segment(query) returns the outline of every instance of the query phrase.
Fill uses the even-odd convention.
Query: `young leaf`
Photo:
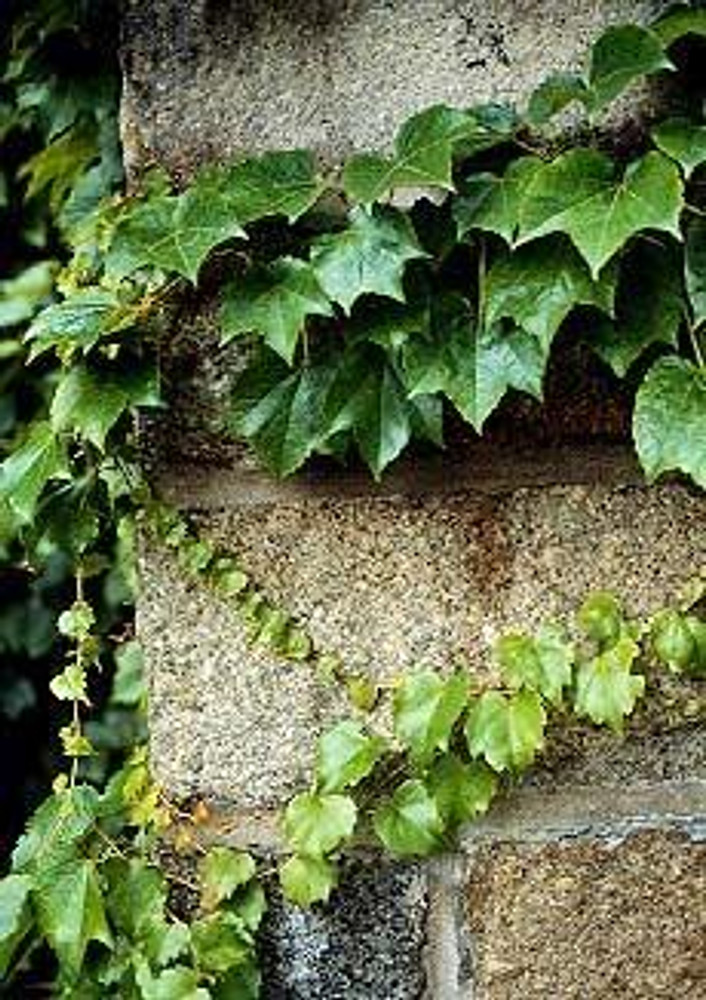
[[[302,793],[290,801],[285,812],[284,821],[284,829],[288,841],[297,853],[310,857],[320,857],[336,849],[341,843],[352,835],[356,822],[357,812],[355,804],[350,797],[337,794],[328,794]]]
[[[36,423],[25,443],[10,454],[0,466],[0,494],[6,498],[17,517],[25,524],[32,521],[37,503],[44,488],[52,478],[68,478],[67,462],[64,447],[57,438],[51,424],[44,422]]]
[[[396,139],[395,157],[391,158],[365,154],[352,157],[346,164],[343,175],[344,189],[350,198],[366,204],[378,201],[392,189],[407,186],[421,187],[430,186],[453,189],[451,170],[455,143],[463,141],[465,156],[507,140],[507,135],[496,131],[481,123],[472,113],[439,105],[427,109],[409,119],[401,128]]]
[[[545,629],[535,638],[519,634],[502,636],[495,645],[494,652],[504,677],[512,687],[519,688],[526,687],[539,693],[555,706],[561,702],[563,690],[572,680],[573,648],[561,635],[551,629]]]
[[[136,320],[136,308],[132,305],[120,303],[114,293],[97,288],[78,290],[60,303],[52,305],[42,311],[31,324],[25,336],[30,343],[30,361],[49,349],[55,349],[61,360],[69,360],[76,351],[86,353],[104,337],[131,326]]]
[[[697,644],[689,622],[688,616],[683,615],[673,609],[665,609],[656,615],[651,625],[650,636],[653,650],[659,659],[674,673],[679,673],[690,665],[694,660],[697,654]]]
[[[336,866],[327,859],[295,856],[280,865],[279,874],[283,893],[287,899],[299,906],[308,907],[317,902],[326,902],[337,882],[338,875]]]
[[[398,787],[389,801],[376,810],[373,821],[375,832],[387,850],[400,857],[417,855],[425,856],[440,848],[444,828],[440,812],[434,799],[423,783],[418,780],[408,780]]]
[[[649,29],[636,25],[610,26],[593,45],[589,70],[590,104],[593,111],[598,110],[618,97],[630,84],[644,76],[663,70],[675,69],[666,55],[658,37]]]
[[[633,433],[639,457],[649,481],[670,470],[678,470],[690,475],[699,486],[706,489],[706,372],[683,358],[669,357],[658,360],[649,371],[637,394],[633,418]]]
[[[614,321],[604,317],[596,322],[595,329],[588,331],[587,338],[595,351],[622,378],[647,348],[658,342],[676,348],[680,325],[684,314],[683,286],[681,271],[681,255],[673,244],[659,244],[654,241],[640,240],[622,257]]]
[[[472,707],[466,723],[465,733],[470,752],[473,757],[484,757],[490,766],[497,771],[511,770],[522,771],[532,763],[536,754],[544,745],[543,731],[546,717],[540,696],[534,691],[522,690],[515,694],[508,696],[496,691],[484,692]]]
[[[60,962],[75,974],[80,970],[86,949],[90,941],[98,941],[111,948],[113,939],[106,920],[103,899],[94,864],[91,860],[75,860],[52,872],[51,877],[42,872],[33,894],[38,926],[57,956]]]
[[[685,280],[693,317],[694,328],[706,323],[706,219],[699,217],[692,221],[686,232],[685,249]]]
[[[447,750],[452,729],[467,704],[469,683],[467,675],[458,673],[446,678],[430,671],[407,676],[395,694],[394,703],[394,723],[396,736],[411,752],[412,756],[422,763],[429,761],[437,749]]]
[[[428,776],[427,783],[446,827],[453,828],[471,820],[487,811],[497,791],[498,781],[497,774],[482,762],[465,763],[453,753],[446,753],[436,760]]]
[[[536,173],[542,167],[542,162],[538,157],[528,156],[513,161],[502,176],[486,173],[472,175],[464,180],[462,196],[454,200],[453,211],[459,238],[464,238],[472,229],[479,229],[495,233],[500,236],[510,245],[513,241],[520,223],[520,207],[526,191]]]
[[[288,363],[292,363],[300,335],[304,328],[306,317],[312,315],[331,316],[332,305],[322,291],[310,264],[294,258],[283,258],[266,267],[256,268],[226,287],[221,311],[222,343],[227,343],[240,334],[254,332],[263,336],[265,343]]]
[[[252,958],[253,941],[249,932],[237,915],[231,912],[218,910],[191,923],[191,937],[193,952],[198,968],[211,973],[224,973],[241,965],[248,964]]]
[[[587,637],[600,646],[606,648],[616,643],[622,634],[624,623],[622,606],[614,594],[606,591],[597,591],[588,595],[583,602],[577,613],[577,620],[580,627]]]
[[[685,119],[671,119],[662,123],[653,130],[652,137],[657,147],[668,156],[680,164],[688,180],[694,170],[706,161],[706,125],[697,125]]]
[[[588,87],[583,77],[573,73],[559,72],[551,75],[540,84],[533,92],[530,97],[527,113],[527,121],[534,126],[540,126],[545,124],[553,117],[575,101],[586,104],[589,96]]]
[[[32,886],[32,879],[25,875],[10,875],[0,880],[0,977],[4,978],[18,946],[32,927],[33,920],[30,904],[30,893]]]
[[[337,303],[348,313],[356,299],[365,294],[376,294],[404,301],[402,279],[406,263],[410,260],[427,256],[419,245],[409,220],[394,209],[375,206],[369,211],[359,206],[351,211],[349,227],[340,232],[319,237],[314,243],[311,260],[316,277],[328,298]]]
[[[325,793],[337,792],[354,786],[371,773],[386,747],[385,741],[379,737],[366,735],[361,723],[354,720],[343,720],[322,736],[319,742],[317,761],[317,781],[321,791]]]
[[[211,994],[209,990],[199,987],[199,973],[192,969],[184,966],[177,966],[167,969],[156,976],[153,975],[146,961],[138,965],[136,976],[136,981],[140,991],[140,1000],[210,1000]]]
[[[631,668],[640,651],[638,645],[628,637],[624,637],[596,658],[580,665],[576,677],[575,709],[578,714],[587,716],[596,724],[606,724],[616,731],[620,731],[625,717],[632,713],[637,700],[644,692],[645,680],[643,676],[631,674]]]
[[[519,243],[525,243],[553,232],[565,232],[588,263],[594,279],[611,257],[636,233],[648,229],[662,230],[680,238],[679,217],[682,206],[683,185],[677,166],[660,153],[652,152],[629,165],[620,181],[614,181],[614,166],[606,156],[596,151],[577,149],[566,153],[535,171],[520,207]]]
[[[500,257],[487,274],[485,287],[486,323],[491,326],[503,318],[512,319],[515,324],[536,337],[544,351],[548,351],[558,328],[576,305],[591,305],[612,314],[615,289],[615,272],[609,268],[604,269],[598,282],[592,279],[584,262],[568,241],[560,237],[548,237]]]
[[[497,327],[479,331],[467,303],[460,295],[447,294],[432,303],[430,330],[426,335],[411,339],[402,351],[405,380],[410,397],[443,392],[454,404],[465,419],[480,433],[485,421],[510,387],[541,397],[542,383],[547,357],[534,337],[519,329],[505,334]]]
[[[235,891],[243,886],[253,878],[256,870],[254,860],[249,854],[221,846],[215,846],[200,860],[199,869],[202,908],[208,912],[219,906],[221,902],[231,897]]]

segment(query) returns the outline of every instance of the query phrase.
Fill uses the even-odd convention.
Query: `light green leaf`
[[[479,229],[495,233],[500,236],[510,245],[513,241],[520,223],[520,206],[530,183],[542,166],[542,162],[538,157],[528,156],[513,161],[501,177],[487,172],[468,177],[463,184],[463,195],[453,202],[453,213],[460,239],[474,229]]]
[[[640,240],[622,257],[619,277],[615,321],[605,317],[597,320],[594,329],[587,328],[587,340],[599,356],[622,378],[646,349],[657,343],[676,347],[685,307],[681,271],[681,255],[673,244],[659,244],[655,241]]]
[[[411,260],[427,256],[418,243],[410,222],[403,214],[392,209],[375,205],[370,211],[360,206],[351,210],[349,227],[340,232],[320,237],[315,241],[311,257],[312,267],[327,297],[337,303],[348,313],[356,299],[365,294],[376,294],[404,301],[402,279],[406,263]]]
[[[355,804],[350,797],[336,794],[301,793],[289,802],[284,817],[284,830],[288,841],[297,853],[310,857],[320,857],[336,849],[342,842],[351,836],[355,827],[357,812]]]
[[[433,301],[430,329],[426,335],[411,339],[402,351],[405,380],[411,397],[442,392],[452,401],[464,418],[480,433],[485,421],[510,387],[541,397],[543,377],[547,358],[534,337],[519,329],[504,334],[497,326],[487,331],[478,331],[467,302],[459,295],[446,295]]]
[[[496,773],[483,762],[466,763],[454,754],[448,753],[440,757],[434,764],[428,776],[427,783],[445,825],[453,828],[471,820],[487,811],[497,791],[498,781]]]
[[[120,939],[127,938],[139,944],[151,961],[159,966],[165,964],[183,952],[188,944],[188,933],[184,934],[184,924],[167,924],[165,912],[167,901],[167,884],[161,869],[139,858],[124,859],[112,857],[103,868],[105,883],[108,887],[106,902],[108,916]]]
[[[144,666],[144,656],[141,644],[138,640],[129,640],[119,646],[115,652],[116,669],[113,681],[110,697],[110,704],[129,707],[136,706],[145,701],[147,694],[147,683]]]
[[[561,703],[563,690],[571,681],[574,655],[573,647],[560,633],[545,627],[536,638],[525,635],[512,634],[501,637],[495,644],[494,652],[504,677],[513,688],[526,687],[539,693],[551,703],[557,705]]]
[[[633,418],[633,433],[639,457],[649,482],[664,472],[678,470],[690,475],[699,486],[706,489],[706,372],[683,358],[669,357],[658,360],[648,373],[637,394]]]
[[[236,914],[225,911],[218,911],[191,923],[191,939],[197,966],[205,971],[215,973],[224,973],[241,965],[247,964],[252,960],[253,940],[250,933]]]
[[[522,771],[532,763],[536,754],[544,745],[544,726],[546,717],[540,696],[535,691],[523,690],[509,697],[497,691],[484,692],[472,707],[464,730],[472,757],[483,757],[495,771]]]
[[[387,158],[366,154],[352,157],[346,164],[343,175],[344,189],[350,198],[366,204],[379,200],[392,189],[407,186],[419,187],[432,186],[453,190],[451,169],[454,150],[457,143],[463,141],[464,155],[486,149],[507,140],[507,134],[496,131],[481,122],[470,112],[439,105],[427,109],[409,119],[401,128],[396,138],[394,158]]]
[[[104,450],[106,436],[126,410],[141,406],[156,406],[160,402],[155,373],[152,368],[137,368],[123,372],[112,369],[102,370],[92,369],[85,365],[74,365],[65,372],[56,389],[52,402],[50,416],[55,433],[71,430],[92,443],[100,450]]]
[[[685,280],[693,317],[694,326],[698,327],[706,323],[706,219],[698,217],[691,222],[686,232],[685,247]]]
[[[85,122],[71,128],[24,162],[18,172],[18,178],[28,179],[25,199],[32,199],[46,191],[49,195],[49,200],[52,213],[56,217],[62,204],[80,177],[97,157],[98,151],[96,140],[95,128],[92,123]]]
[[[382,738],[368,735],[359,721],[348,719],[340,722],[322,736],[319,742],[317,761],[317,781],[323,793],[337,792],[349,787],[353,787],[370,774],[386,748],[386,743]]]
[[[0,494],[6,497],[15,514],[24,524],[32,521],[39,498],[45,486],[53,478],[68,478],[66,454],[62,443],[58,440],[50,423],[41,422],[35,424],[25,443],[10,454],[0,466]]]
[[[199,864],[199,872],[202,906],[205,911],[212,911],[223,901],[230,898],[236,890],[242,887],[254,877],[256,869],[254,860],[248,853],[240,852],[224,846],[211,847]]]
[[[43,872],[33,894],[38,926],[61,963],[77,974],[82,966],[85,951],[90,941],[98,941],[111,948],[112,938],[106,919],[102,895],[93,861],[77,859],[52,872],[50,877]]]
[[[52,292],[57,263],[50,260],[33,264],[23,270],[13,278],[0,281],[0,328],[9,327],[30,319]]]
[[[30,904],[30,892],[32,888],[32,879],[25,875],[10,875],[0,880],[0,977],[4,978],[17,948],[32,927],[33,920]]]
[[[431,671],[408,675],[395,693],[393,710],[395,731],[398,738],[411,752],[412,756],[421,762],[429,761],[436,750],[447,750],[453,727],[467,704],[469,684],[468,676],[463,673],[458,673],[445,678]]]
[[[324,294],[310,265],[294,258],[283,258],[266,267],[254,269],[226,287],[221,311],[222,343],[227,343],[238,335],[254,332],[263,336],[266,343],[288,363],[292,363],[300,335],[304,329],[306,317],[312,315],[331,316],[332,305]]]
[[[644,76],[663,70],[675,69],[666,55],[660,40],[653,31],[637,25],[610,26],[598,39],[592,47],[589,73],[590,103],[593,111],[598,110],[615,99],[632,83]]]
[[[301,857],[295,856],[280,865],[279,874],[283,893],[287,899],[299,906],[308,907],[317,902],[326,902],[337,882],[338,875],[336,866],[324,858]]]
[[[427,855],[440,848],[443,831],[443,821],[435,800],[422,782],[418,780],[408,780],[398,787],[389,801],[380,806],[376,811],[373,819],[375,832],[387,850],[398,856]]]
[[[644,693],[645,681],[644,676],[631,674],[631,669],[640,651],[639,647],[630,637],[623,637],[614,645],[597,657],[579,666],[576,677],[575,709],[578,714],[587,716],[596,724],[606,724],[618,732],[622,729],[624,718],[632,713],[637,700]]]
[[[145,961],[138,969],[136,978],[140,991],[141,1000],[208,1000],[211,996],[209,990],[199,987],[199,974],[192,969],[180,966],[168,969],[154,977]]]
[[[659,149],[668,156],[679,163],[688,179],[696,168],[706,161],[706,125],[697,125],[685,119],[671,119],[662,123],[653,130],[652,135],[653,140]]]
[[[678,39],[688,34],[706,36],[706,10],[682,4],[669,12],[652,25],[653,32],[658,37],[665,48],[669,47]]]
[[[70,663],[62,672],[52,679],[49,686],[52,694],[59,700],[83,702],[85,704],[89,704],[87,692],[87,680],[85,668],[81,664]]]
[[[679,217],[682,206],[683,184],[676,165],[660,153],[652,152],[630,164],[619,182],[614,180],[614,164],[603,154],[591,150],[575,149],[537,169],[528,186],[520,208],[520,244],[554,232],[565,232],[589,264],[593,276],[597,277],[603,266],[634,234],[649,229],[662,230],[680,238]]]
[[[604,269],[598,282],[593,280],[584,262],[565,238],[550,237],[518,249],[510,254],[500,257],[487,274],[485,286],[486,320],[489,327],[503,318],[512,319],[515,324],[536,337],[544,351],[548,351],[559,327],[576,305],[592,305],[612,314],[615,289],[615,270],[608,268]]]
[[[680,673],[697,659],[698,652],[696,638],[690,626],[689,617],[680,613],[674,609],[668,608],[658,613],[651,622],[650,635],[653,650],[660,661],[666,665],[673,673]]]
[[[577,74],[565,72],[558,72],[551,75],[540,84],[532,93],[528,104],[527,119],[532,126],[542,126],[576,100],[585,105],[589,97],[588,87],[584,79]]]
[[[37,316],[26,333],[26,338],[30,345],[30,361],[49,349],[55,349],[61,359],[68,360],[75,351],[87,352],[104,337],[131,326],[136,320],[136,307],[120,303],[113,292],[92,288],[78,291],[62,302],[48,307]]]
[[[623,610],[620,602],[615,595],[607,591],[597,591],[588,595],[582,603],[577,614],[577,620],[578,624],[587,637],[601,646],[608,647],[614,644],[622,635],[624,623]]]
[[[12,867],[15,872],[37,875],[50,873],[77,858],[80,844],[92,830],[100,809],[100,799],[96,791],[89,786],[79,786],[54,794],[45,800],[33,815],[28,824],[26,833],[18,840],[12,855]]]

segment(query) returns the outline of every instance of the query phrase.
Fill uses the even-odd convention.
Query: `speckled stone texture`
[[[606,24],[649,19],[667,4],[652,0],[321,0],[130,0],[125,4],[123,54],[124,73],[123,136],[128,165],[135,167],[153,157],[177,173],[190,173],[196,164],[265,149],[307,147],[335,160],[352,150],[380,149],[388,146],[398,125],[412,113],[437,102],[465,106],[490,100],[521,101],[550,71],[581,67],[588,46]]]
[[[706,990],[706,846],[675,834],[644,832],[619,843],[564,842],[531,846],[499,844],[480,849],[474,854],[467,889],[467,929],[470,934],[473,969],[473,989],[465,994],[464,1000],[661,1000],[703,1000]]]
[[[378,862],[374,864],[348,863],[340,886],[331,905],[307,912],[272,898],[262,935],[263,1000],[421,1000],[425,984],[423,956],[426,928],[426,883],[423,873],[415,865],[398,865]]]

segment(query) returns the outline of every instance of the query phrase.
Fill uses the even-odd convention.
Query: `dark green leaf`
[[[484,757],[490,766],[497,771],[511,770],[522,771],[528,767],[545,742],[543,732],[546,717],[540,696],[534,691],[522,690],[510,696],[497,691],[489,691],[480,696],[470,710],[465,730],[469,749],[473,757]]]
[[[633,433],[639,457],[648,479],[652,481],[665,471],[678,470],[690,475],[699,486],[706,489],[706,372],[683,358],[670,357],[658,360],[648,373],[637,394],[633,420]]]
[[[653,140],[660,150],[679,163],[688,179],[696,168],[706,161],[706,125],[697,125],[685,119],[671,119],[662,123],[653,130],[652,135]]]
[[[32,886],[32,879],[25,875],[10,875],[0,880],[0,977],[4,977],[9,967],[16,949],[31,928],[33,921],[29,900]]]
[[[706,10],[700,9],[682,4],[669,12],[652,25],[652,29],[666,49],[678,39],[688,34],[706,36]]]
[[[56,349],[60,358],[68,360],[75,351],[87,352],[105,336],[130,326],[135,320],[136,313],[133,307],[119,303],[114,293],[95,288],[78,291],[62,302],[48,307],[37,316],[25,335],[30,344],[30,361],[47,350]]]
[[[628,637],[624,637],[602,654],[579,666],[576,677],[575,709],[577,714],[588,716],[595,724],[606,724],[617,731],[621,730],[625,717],[632,713],[637,700],[644,692],[645,680],[643,676],[631,674],[631,668],[640,651],[638,645]]]
[[[494,651],[504,677],[512,687],[519,688],[526,687],[539,693],[554,705],[561,703],[563,689],[572,681],[573,647],[562,635],[551,629],[545,628],[536,638],[518,634],[512,634],[501,637],[495,644]]]
[[[21,521],[26,523],[32,521],[38,500],[45,486],[53,478],[68,478],[67,463],[64,447],[58,440],[50,423],[36,423],[24,444],[12,452],[0,466],[0,494],[6,498],[14,512]]]
[[[513,161],[502,176],[486,173],[469,176],[463,184],[463,196],[456,199],[453,204],[453,212],[460,239],[474,228],[496,233],[508,243],[512,243],[520,223],[520,206],[530,183],[542,166],[542,161],[537,157],[529,156]]]
[[[202,896],[202,908],[207,911],[213,910],[223,901],[230,898],[236,890],[248,883],[255,875],[255,862],[249,854],[221,846],[216,846],[211,848],[201,860],[199,866],[199,872]]]
[[[308,907],[317,902],[326,902],[337,882],[337,867],[326,859],[294,856],[280,865],[279,874],[283,892],[287,899],[299,906]]]
[[[408,675],[394,694],[394,723],[396,736],[411,752],[412,756],[421,762],[426,762],[433,757],[435,750],[447,750],[453,727],[467,704],[469,683],[467,675],[460,673],[444,678],[432,671]]]
[[[221,343],[227,343],[240,334],[254,332],[263,336],[266,343],[288,363],[292,363],[299,338],[304,329],[306,317],[312,315],[331,316],[332,305],[322,291],[310,265],[294,258],[282,258],[269,266],[254,270],[226,287],[221,314],[222,334]]]
[[[535,126],[540,126],[545,124],[553,117],[575,101],[586,104],[589,96],[589,91],[585,80],[577,74],[565,72],[559,72],[551,75],[534,90],[529,101],[527,115],[528,121]]]
[[[496,773],[482,762],[465,763],[451,752],[440,757],[434,764],[429,774],[427,783],[445,825],[454,828],[486,812],[497,792],[498,780]]]
[[[90,941],[97,941],[112,947],[112,936],[107,924],[102,895],[94,864],[88,860],[76,860],[56,869],[49,878],[42,872],[41,881],[33,895],[39,928],[56,954],[60,962],[75,973],[80,970],[86,949]]]
[[[294,222],[313,206],[324,189],[321,180],[317,175],[314,157],[311,152],[302,150],[265,153],[259,157],[246,160],[224,169],[221,173],[215,172],[214,183],[224,208],[231,212],[244,225],[271,216],[285,216],[289,222]]]
[[[339,723],[321,737],[319,744],[317,762],[317,780],[322,791],[326,793],[337,792],[357,784],[371,773],[386,747],[385,741],[379,737],[367,735],[360,722],[350,719]]]
[[[680,238],[679,223],[683,187],[677,166],[661,154],[653,152],[630,164],[621,180],[614,181],[614,164],[603,154],[591,150],[577,149],[566,153],[535,171],[520,207],[520,224],[519,242],[524,243],[553,232],[566,232],[589,264],[595,278],[608,260],[636,233],[649,229],[659,229]]]
[[[686,232],[685,251],[685,280],[693,317],[694,326],[699,327],[706,322],[706,219],[699,217],[692,221]]]
[[[589,75],[590,95],[592,111],[598,110],[615,99],[632,83],[644,76],[662,70],[675,68],[664,52],[662,44],[656,34],[649,29],[636,25],[610,26],[592,46]]]
[[[418,780],[408,780],[398,787],[389,801],[376,810],[373,821],[376,834],[388,851],[397,856],[427,855],[440,848],[443,831],[443,821],[435,800],[422,782]]]
[[[284,821],[284,829],[288,841],[296,852],[307,857],[320,857],[336,849],[341,843],[352,835],[355,826],[357,813],[356,806],[350,797],[337,794],[328,794],[302,793],[291,800],[285,812]]]
[[[147,683],[144,666],[144,657],[141,645],[137,640],[129,640],[118,647],[115,653],[116,668],[110,698],[110,704],[131,707],[139,705],[146,699],[147,691]]]
[[[92,829],[100,810],[100,799],[95,789],[88,786],[78,786],[55,794],[45,800],[29,821],[26,833],[18,840],[12,856],[13,871],[32,874],[41,872],[46,874],[56,867],[60,867],[78,857],[79,845]]]
[[[394,209],[375,206],[370,210],[360,207],[352,209],[350,217],[350,225],[343,231],[318,238],[314,245],[311,258],[314,271],[326,295],[349,312],[356,299],[365,294],[376,294],[404,301],[402,279],[406,263],[410,260],[427,256],[419,245],[409,220]]]

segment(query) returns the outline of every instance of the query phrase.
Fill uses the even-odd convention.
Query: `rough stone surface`
[[[642,1000],[701,1000],[706,994],[706,846],[673,834],[646,831],[617,844],[569,841],[537,846],[498,844],[479,849],[473,856],[467,891],[467,918],[472,947],[473,989],[465,994],[466,1000]]]
[[[126,157],[135,164],[154,158],[178,172],[189,172],[199,163],[264,149],[310,147],[334,159],[353,150],[387,147],[398,125],[416,110],[439,102],[462,106],[490,100],[521,101],[550,71],[581,67],[588,45],[608,23],[649,19],[666,4],[653,0],[441,0],[256,0],[129,0],[125,9],[123,56],[125,79],[123,128]]]
[[[273,898],[264,927],[262,951],[264,987],[262,1000],[420,1000],[424,987],[423,948],[425,939],[426,887],[423,874],[417,866],[396,866],[389,863],[369,865],[354,862],[347,865],[345,874],[330,906],[304,911]]]

